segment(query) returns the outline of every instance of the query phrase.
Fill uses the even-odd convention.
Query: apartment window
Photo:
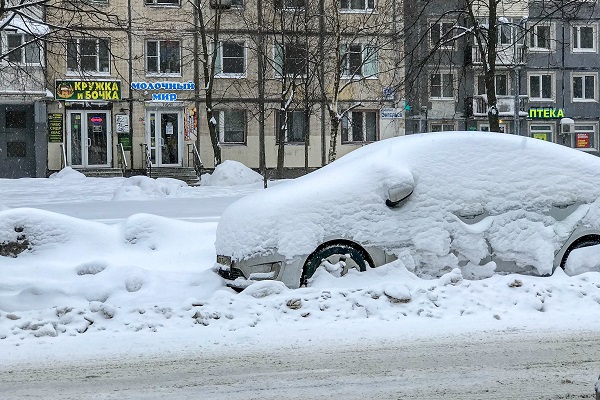
[[[572,78],[573,101],[596,101],[597,97],[596,95],[597,89],[596,84],[597,78],[597,74],[574,74]]]
[[[447,22],[439,21],[431,24],[430,29],[430,41],[431,47],[450,47],[454,46],[452,42],[444,43],[452,37],[451,32],[454,27],[454,22]]]
[[[305,7],[306,0],[274,0],[274,4],[275,8],[280,9],[287,9],[291,10],[300,9],[306,8]]]
[[[374,10],[375,6],[375,0],[340,0],[340,11],[369,11]]]
[[[550,51],[552,48],[552,39],[553,41],[551,26],[549,25],[535,25],[531,27],[530,40],[530,50],[535,51]]]
[[[342,143],[368,142],[372,142],[376,141],[378,136],[377,117],[377,111],[353,111],[345,114],[342,120]]]
[[[341,52],[342,60],[342,68],[344,76],[358,76],[371,77],[377,75],[377,51],[375,47],[361,44],[347,44],[342,46]]]
[[[573,52],[596,52],[597,30],[597,25],[579,25],[577,26],[573,26],[572,31],[573,32],[572,39]]]
[[[504,74],[499,74],[495,76],[495,87],[497,96],[508,96],[508,76]],[[477,78],[477,94],[480,95],[486,94],[485,79],[485,75],[479,75]]]
[[[6,35],[7,45],[7,53],[6,58],[8,62],[20,64],[38,64],[41,62],[40,53],[40,49],[34,39],[33,35],[14,33],[10,33]]]
[[[430,126],[430,132],[439,132],[454,131],[456,126],[452,123],[432,123]]]
[[[148,74],[170,74],[181,75],[181,57],[180,42],[173,40],[148,40],[146,43],[146,70]]]
[[[6,149],[6,156],[10,158],[23,158],[27,156],[27,147],[26,142],[22,141],[8,141]]]
[[[27,115],[25,111],[17,110],[6,110],[5,115],[5,129],[25,129],[27,124]]]
[[[243,8],[244,6],[244,0],[231,0],[231,7],[234,8]]]
[[[277,113],[276,120],[276,128],[275,132],[276,138],[276,142],[279,143],[279,127],[283,127],[285,131],[285,142],[293,144],[305,144],[305,129],[307,126],[307,119],[304,111],[287,111],[286,113],[282,112]]]
[[[244,75],[246,66],[245,59],[245,46],[243,42],[222,42],[218,50],[215,69],[215,72],[220,75]]]
[[[530,74],[528,78],[529,78],[529,94],[530,100],[536,100],[538,101],[545,100],[554,101],[553,79],[554,79],[552,74]]]
[[[454,99],[454,79],[452,73],[436,73],[430,75],[430,97],[434,99]]]
[[[216,112],[217,127],[219,136],[219,142],[225,144],[245,144],[246,140],[246,112],[243,110],[226,110]]]
[[[108,74],[110,72],[109,53],[109,39],[94,39],[80,38],[78,39],[71,39],[67,40],[67,71],[72,72],[80,72]]]
[[[276,72],[279,76],[301,76],[307,74],[307,57],[308,53],[306,45],[295,43],[287,43],[284,45],[276,43],[274,49],[274,61]]]
[[[513,40],[513,31],[515,28],[515,26],[511,24],[510,20],[505,18],[505,19],[509,21],[508,23],[500,23],[498,26],[498,44],[506,46],[512,44]]]
[[[154,6],[178,6],[180,5],[180,1],[178,0],[145,0],[145,5]]]

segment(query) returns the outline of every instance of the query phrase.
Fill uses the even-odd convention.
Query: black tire
[[[596,245],[600,244],[600,235],[590,235],[588,236],[584,236],[576,240],[572,243],[564,254],[561,261],[560,267],[564,270],[566,265],[567,260],[571,252],[579,248],[587,247]]]
[[[319,266],[326,260],[332,263],[335,263],[342,259],[346,261],[346,267],[342,274],[343,276],[350,269],[356,269],[362,272],[366,271],[367,267],[372,267],[372,262],[368,254],[364,250],[357,246],[344,243],[333,243],[323,245],[310,255],[305,263],[301,279],[301,286],[306,286],[308,279],[312,277]]]

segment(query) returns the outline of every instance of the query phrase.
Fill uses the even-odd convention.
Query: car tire
[[[600,235],[590,235],[588,236],[584,236],[576,240],[572,243],[564,254],[560,263],[560,267],[564,270],[566,265],[567,260],[571,252],[576,249],[600,244]]]
[[[322,246],[310,255],[304,265],[301,281],[301,286],[306,286],[307,282],[314,274],[324,261],[334,264],[342,260],[346,261],[346,266],[340,275],[345,275],[351,269],[355,269],[361,272],[366,271],[367,267],[372,267],[372,262],[366,251],[357,246],[345,243],[330,243]]]

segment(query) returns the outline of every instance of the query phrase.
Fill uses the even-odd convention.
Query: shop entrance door
[[[182,113],[174,110],[162,111],[153,111],[147,111],[147,143],[149,148],[152,165],[157,167],[166,166],[181,166],[183,158],[182,117]]]
[[[111,139],[111,116],[109,111],[67,111],[67,124],[68,156],[72,166],[85,168],[88,167],[102,167],[109,166],[111,161],[110,143]]]

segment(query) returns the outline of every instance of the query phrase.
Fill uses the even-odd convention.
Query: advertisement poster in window
[[[538,140],[548,141],[548,134],[546,133],[533,133],[533,138],[540,139]]]
[[[590,133],[577,133],[576,136],[576,148],[590,148]]]
[[[63,139],[63,125],[64,127],[63,118],[63,114],[59,113],[50,113],[48,115],[49,143],[62,143]]]

